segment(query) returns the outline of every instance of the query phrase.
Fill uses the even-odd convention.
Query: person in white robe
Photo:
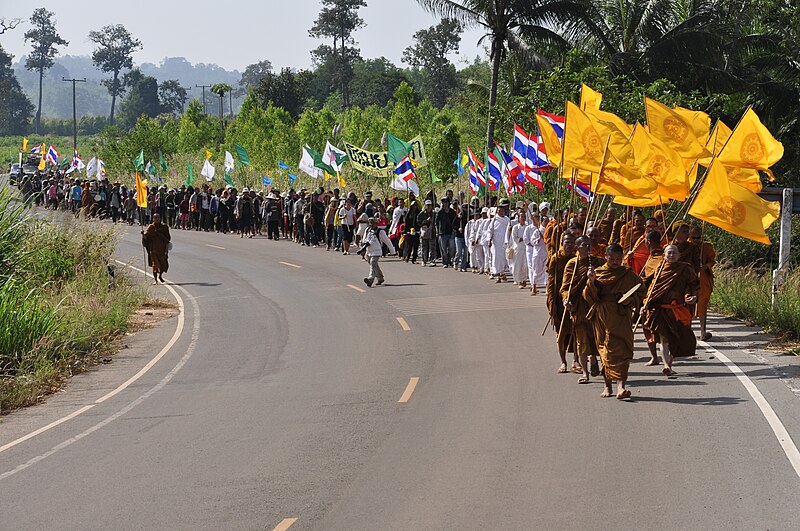
[[[540,214],[533,214],[531,222],[526,228],[524,236],[527,252],[529,279],[531,286],[531,294],[536,295],[538,286],[546,286],[547,282],[547,274],[546,270],[547,260],[547,251],[544,236],[545,226],[541,221]]]
[[[491,220],[487,228],[486,233],[488,236],[491,258],[490,269],[491,277],[498,283],[505,280],[508,268],[508,260],[506,254],[506,235],[510,221],[506,214],[509,203],[508,199],[502,199],[499,204],[496,210],[496,215]]]
[[[483,225],[482,215],[480,210],[475,210],[473,218],[467,224],[465,231],[465,243],[467,247],[469,255],[470,265],[473,273],[483,272],[484,268],[484,258],[483,247],[479,242],[481,228]]]
[[[525,232],[528,226],[526,222],[527,216],[525,210],[519,210],[516,217],[516,223],[511,227],[508,245],[510,249],[513,249],[513,255],[510,261],[512,266],[511,269],[514,283],[519,285],[519,289],[524,289],[528,280],[528,267],[526,245],[524,237]]]
[[[490,235],[488,230],[490,224],[494,218],[495,213],[493,208],[491,209],[484,207],[482,211],[482,222],[480,228],[480,235],[479,242],[483,250],[484,262],[484,267],[480,274],[489,274],[492,260],[492,256],[490,246],[489,247]]]

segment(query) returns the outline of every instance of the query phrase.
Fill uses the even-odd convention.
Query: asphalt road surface
[[[397,529],[800,529],[800,477],[764,414],[741,381],[711,352],[699,347],[697,359],[677,363],[678,379],[666,380],[656,368],[643,366],[647,357],[640,343],[631,373],[632,401],[600,399],[601,379],[579,387],[576,375],[555,374],[559,364],[552,333],[540,336],[546,317],[543,295],[534,297],[510,284],[496,285],[482,276],[383,260],[386,285],[368,290],[362,281],[368,267],[360,258],[271,240],[172,230],[174,246],[167,280],[184,305],[183,315],[124,339],[127,346],[111,364],[78,378],[43,405],[15,413],[0,421],[0,529],[289,529],[354,530]],[[716,346],[741,368],[769,402],[781,425],[800,443],[800,399],[777,376],[746,353],[720,344]],[[138,227],[125,228],[118,259],[141,267],[142,257]],[[174,296],[161,285],[152,292],[168,300]]]

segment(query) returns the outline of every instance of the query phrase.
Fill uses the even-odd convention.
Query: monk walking
[[[631,397],[631,392],[626,387],[630,363],[634,355],[634,342],[631,307],[645,296],[645,289],[639,277],[632,271],[623,265],[623,248],[617,244],[610,244],[606,250],[606,263],[595,270],[588,272],[588,280],[583,291],[583,297],[590,306],[587,317],[592,323],[597,346],[604,369],[605,386],[601,397],[612,397],[612,380],[617,382],[616,398],[621,400]],[[638,285],[639,289],[632,294],[628,293]]]
[[[713,268],[716,262],[716,252],[712,244],[703,240],[703,236],[701,228],[695,225],[691,229],[690,242],[698,246],[700,259],[699,286],[697,308],[697,315],[699,319],[701,340],[706,341],[712,337],[711,333],[707,331],[707,316],[710,300],[714,285],[714,277]]]
[[[696,355],[696,339],[691,328],[692,314],[687,305],[696,304],[699,283],[698,278],[691,265],[680,261],[680,253],[676,245],[669,245],[664,250],[664,265],[654,273],[645,277],[645,284],[648,288],[648,297],[645,303],[644,325],[660,337],[664,367],[662,371],[664,375],[669,376],[676,374],[672,369],[673,357],[688,357]]]
[[[575,237],[570,233],[564,233],[561,239],[561,248],[549,259],[547,267],[547,305],[553,325],[557,335],[557,342],[561,363],[558,373],[568,373],[566,355],[572,344],[572,335],[571,322],[568,315],[564,316],[564,309],[563,300],[559,292],[563,282],[564,270],[568,261],[575,255]],[[580,374],[582,370],[575,359],[573,360],[572,371]]]
[[[168,271],[168,248],[171,238],[168,226],[161,222],[161,218],[159,214],[153,214],[153,221],[142,234],[142,242],[147,251],[148,260],[153,272],[154,284],[158,284],[159,281],[164,283],[163,274]]]

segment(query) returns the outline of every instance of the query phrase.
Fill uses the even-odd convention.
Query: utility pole
[[[186,101],[188,100],[188,96],[182,103],[182,109],[181,113],[183,114],[185,113],[186,105]],[[192,87],[186,87],[185,89],[187,92],[192,90]]]
[[[234,114],[233,115],[232,96],[233,90],[232,90],[230,91],[229,92],[229,110],[230,118],[233,118]]]
[[[74,144],[73,146],[74,150],[77,150],[77,124],[76,101],[76,82],[86,82],[86,79],[67,79],[62,77],[62,81],[72,83],[73,107],[73,136]]]
[[[206,101],[205,92],[206,88],[209,88],[213,85],[196,85],[195,88],[202,88],[202,95],[204,111],[207,115]]]

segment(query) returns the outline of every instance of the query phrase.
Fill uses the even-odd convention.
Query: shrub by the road
[[[117,274],[117,287],[111,288],[106,266],[115,249],[116,241],[112,230],[102,226],[71,221],[48,222],[34,219],[10,191],[3,186],[0,190],[0,413],[35,402],[59,387],[65,378],[90,366],[101,356],[114,349],[118,338],[125,333],[131,313],[143,300],[144,293],[127,280],[124,274]]]

